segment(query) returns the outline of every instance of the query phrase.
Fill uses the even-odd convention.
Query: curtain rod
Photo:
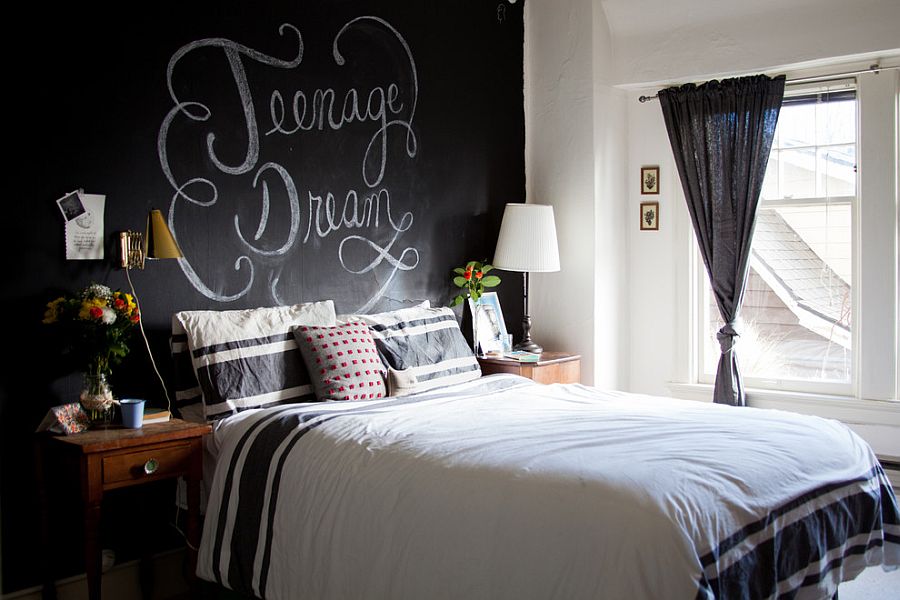
[[[872,65],[868,68],[854,71],[825,75],[786,80],[786,84],[795,84],[830,81],[842,79],[850,76],[873,72],[877,73],[883,70],[892,70],[900,68],[900,66],[894,66],[880,67],[877,63]],[[658,93],[650,96],[643,95],[638,98],[639,102],[644,103],[658,98]]]

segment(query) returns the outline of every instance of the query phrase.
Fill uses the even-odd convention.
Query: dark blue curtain
[[[741,406],[745,404],[745,396],[734,348],[739,313],[749,266],[750,248],[759,197],[784,92],[784,75],[773,79],[762,75],[669,88],[659,92],[659,100],[693,225],[718,307],[725,325],[716,333],[721,350],[714,391],[714,402]]]

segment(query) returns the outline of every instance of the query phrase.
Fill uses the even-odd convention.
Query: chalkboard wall
[[[524,202],[523,3],[506,0],[456,0],[445,2],[380,0],[277,2],[152,2],[119,13],[81,4],[51,14],[33,13],[19,21],[30,42],[9,58],[7,131],[13,132],[6,178],[14,192],[6,198],[3,303],[9,353],[0,387],[2,442],[2,545],[4,593],[36,583],[39,550],[30,449],[33,430],[49,406],[75,400],[80,381],[40,323],[46,301],[95,281],[125,290],[124,272],[115,266],[118,231],[143,228],[149,208],[162,210],[184,252],[184,260],[156,261],[133,273],[151,343],[165,377],[169,372],[166,337],[172,312],[184,309],[234,309],[334,298],[338,312],[386,310],[423,298],[441,306],[451,299],[450,270],[470,259],[491,259],[505,202]],[[76,188],[105,196],[105,260],[66,261],[62,219],[54,200]],[[118,395],[142,395],[159,405],[161,393],[137,338],[128,359],[112,376]],[[508,329],[519,336],[521,312],[521,275],[501,272],[505,280],[499,289]],[[58,569],[57,576],[79,571],[78,560]]]

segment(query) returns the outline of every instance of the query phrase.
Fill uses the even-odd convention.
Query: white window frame
[[[898,174],[900,167],[898,136],[900,127],[900,80],[896,70],[861,75],[857,78],[857,158],[859,166],[856,201],[853,212],[853,345],[853,367],[850,383],[806,382],[744,379],[750,405],[798,409],[809,413],[811,405],[829,402],[835,414],[875,407],[870,401],[878,401],[879,411],[890,403],[891,422],[895,421],[900,397],[900,352],[897,347],[900,333],[898,240],[900,236],[900,212],[898,208]],[[699,303],[706,273],[698,252],[687,210],[675,214],[675,233],[681,247],[688,248],[679,262],[678,308],[683,315],[690,315],[679,328],[678,337],[689,350],[678,363],[674,382],[669,386],[677,396],[700,398],[706,396],[713,379],[701,375],[701,330],[702,308]],[[683,194],[678,189],[676,203],[684,203]]]

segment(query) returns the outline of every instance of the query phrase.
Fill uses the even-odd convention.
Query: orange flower
[[[140,315],[136,312],[134,312],[130,317],[131,322],[136,323],[140,320]]]
[[[472,272],[471,270],[467,270],[464,275],[465,280],[471,280],[472,276]]]
[[[476,279],[482,279],[483,275],[483,272],[481,271],[477,271],[475,274]]]
[[[102,318],[103,314],[103,310],[100,308],[95,306],[90,309],[90,317],[94,319],[98,319]]]

